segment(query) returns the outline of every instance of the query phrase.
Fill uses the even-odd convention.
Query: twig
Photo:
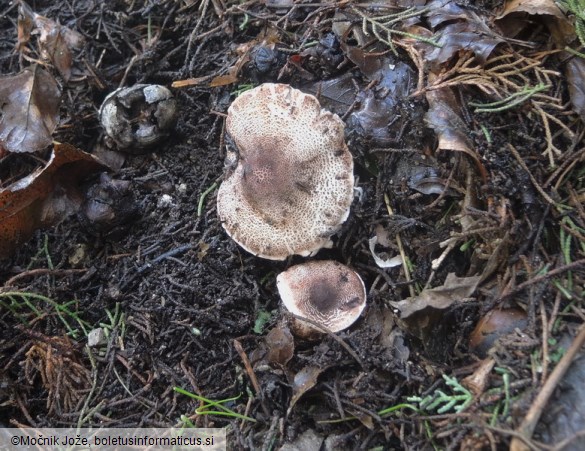
[[[47,268],[38,268],[31,270],[22,272],[12,277],[5,282],[4,288],[14,286],[14,282],[24,278],[31,277],[48,274],[54,276],[60,276],[72,274],[81,273],[87,272],[87,269],[63,269],[59,270]]]
[[[426,8],[420,9],[413,7],[397,13],[374,17],[369,15],[352,6],[352,11],[362,18],[362,31],[366,36],[370,34],[367,29],[369,24],[372,33],[379,41],[385,44],[396,54],[395,46],[392,40],[392,36],[396,35],[413,39],[420,41],[435,47],[442,47],[436,40],[419,35],[398,30],[392,27],[400,22],[413,17],[417,17],[429,11],[431,8]],[[387,35],[384,37],[381,32],[383,32]]]
[[[395,237],[401,258],[406,281],[410,284],[408,285],[409,289],[410,295],[413,298],[416,294],[414,287],[411,283],[411,277],[410,270],[408,266],[407,258],[405,253],[403,244],[399,233],[397,233]],[[390,204],[389,198],[387,194],[384,194],[384,199],[388,214],[391,218],[394,214]]]
[[[162,254],[138,268],[137,273],[139,274],[144,272],[152,268],[156,264],[165,259],[169,257],[173,257],[187,250],[192,249],[193,245],[187,244],[171,250]]]
[[[185,53],[184,68],[188,68],[188,62],[190,59],[192,46],[195,41],[200,29],[208,9],[209,4],[209,0],[203,0],[199,6],[200,16],[194,28],[189,37],[188,42],[187,48]]]
[[[550,449],[550,447],[543,446],[543,444],[530,440],[522,435],[516,431],[508,429],[501,428],[482,423],[481,426],[488,430],[504,435],[512,436],[514,440],[522,441],[525,446],[526,446],[525,450],[540,451]]]
[[[261,396],[261,391],[260,386],[256,377],[255,373],[247,356],[240,342],[236,339],[233,340],[234,347],[238,353],[244,364],[246,370],[256,393],[259,396]]]
[[[270,412],[263,402],[263,394],[261,388],[251,364],[240,342],[236,339],[233,340],[234,347],[238,353],[244,364],[247,373],[253,386],[257,396],[259,397],[264,413],[267,417],[270,416]]]
[[[288,311],[288,315],[297,319],[298,320],[306,322],[313,326],[322,332],[325,333],[341,345],[356,361],[364,370],[366,369],[363,362],[354,350],[341,338],[322,325],[308,318],[302,317],[292,313]]]
[[[519,153],[513,145],[508,143],[508,147],[521,166],[526,172],[535,188],[543,197],[550,205],[558,209],[557,204],[543,189],[535,178],[522,158]]]
[[[540,116],[544,128],[547,145],[546,149],[541,154],[548,156],[549,164],[551,168],[555,166],[555,162],[554,155],[560,156],[563,153],[554,145],[549,123],[548,119],[551,117],[541,108],[535,103],[533,101],[533,106],[536,110]]]
[[[123,76],[120,81],[118,88],[122,88],[125,84],[128,76],[132,68],[138,59],[139,55],[133,55],[124,72]]]
[[[542,371],[540,381],[542,385],[545,381],[548,376],[549,350],[548,346],[549,334],[549,330],[547,326],[548,323],[546,313],[546,311],[543,300],[541,297],[540,304],[540,309],[542,326]]]
[[[95,359],[89,346],[86,345],[86,353],[90,361],[92,368],[92,384],[90,390],[86,396],[81,410],[78,418],[77,427],[79,429],[82,427],[84,422],[89,419],[89,415],[86,416],[86,414],[89,404],[97,386],[98,373],[96,364]]]
[[[528,87],[521,90],[510,95],[504,99],[489,103],[480,103],[470,102],[469,105],[476,107],[475,112],[478,113],[490,113],[501,112],[512,108],[524,102],[532,97],[537,93],[546,90],[551,86],[540,84],[534,87]]]
[[[585,267],[585,259],[581,259],[571,263],[552,270],[546,274],[541,275],[533,278],[527,281],[522,283],[499,297],[495,303],[498,304],[532,285],[542,282],[550,278],[571,270],[581,267]]]
[[[513,438],[510,447],[510,451],[524,451],[529,449],[523,439],[529,440],[531,438],[537,423],[554,390],[567,371],[576,355],[585,342],[585,324],[582,324],[578,333],[566,353],[559,362],[542,388],[532,404],[519,428],[515,431],[520,435]]]

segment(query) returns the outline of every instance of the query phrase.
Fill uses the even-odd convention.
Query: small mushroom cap
[[[343,264],[333,261],[313,261],[292,267],[277,276],[277,287],[282,300],[287,310],[298,316],[312,320],[334,332],[340,331],[348,327],[356,321],[365,307],[366,301],[366,291],[363,281],[357,273]]]
[[[353,197],[353,160],[344,140],[344,124],[338,116],[321,109],[318,99],[286,85],[267,83],[244,93],[235,100],[228,110],[226,130],[237,151],[228,152],[227,161],[230,172],[218,191],[217,204],[218,214],[227,233],[241,246],[252,254],[268,259],[282,260],[293,254],[310,256],[329,244],[331,235],[337,232],[348,216]]]

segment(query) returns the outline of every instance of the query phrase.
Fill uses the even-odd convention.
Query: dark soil
[[[29,4],[34,11],[84,34],[84,49],[75,52],[69,83],[48,65],[63,88],[60,124],[53,138],[92,153],[105,144],[97,113],[103,98],[117,87],[151,82],[168,86],[180,80],[208,77],[185,87],[172,89],[181,109],[175,131],[159,145],[142,155],[127,155],[124,165],[110,176],[131,183],[131,223],[108,232],[74,214],[53,227],[40,230],[11,257],[1,262],[0,347],[0,421],[2,425],[73,426],[143,427],[169,427],[189,420],[197,426],[228,427],[232,449],[276,449],[311,429],[333,449],[408,449],[506,447],[552,367],[551,353],[562,354],[560,336],[572,336],[583,319],[584,197],[582,123],[569,108],[547,110],[574,133],[570,137],[552,122],[553,143],[562,150],[551,170],[546,154],[547,137],[538,113],[522,106],[496,114],[475,113],[469,103],[494,101],[474,86],[457,85],[453,89],[474,158],[463,152],[438,150],[437,130],[429,126],[426,95],[407,96],[415,91],[419,71],[402,46],[395,56],[377,41],[368,50],[385,52],[410,80],[408,92],[373,111],[397,116],[377,129],[353,111],[370,88],[367,70],[351,61],[331,36],[335,6],[306,5],[267,7],[272,2],[174,1],[131,2],[39,1]],[[276,345],[265,338],[284,318],[275,282],[277,273],[306,259],[293,257],[283,262],[264,261],[245,252],[225,234],[216,212],[214,183],[221,183],[225,153],[224,116],[242,86],[276,81],[318,93],[318,81],[333,81],[335,94],[350,86],[350,99],[322,98],[322,103],[347,120],[346,138],[353,155],[359,194],[333,248],[320,251],[315,259],[333,259],[351,266],[361,275],[368,290],[368,306],[358,323],[337,335],[346,346],[327,334],[315,343],[296,339],[291,361],[269,364],[265,353]],[[474,402],[464,413],[402,410],[382,414],[383,409],[407,402],[407,397],[432,395],[437,388],[449,393],[443,374],[461,380],[475,371],[483,359],[469,349],[469,339],[479,319],[494,308],[518,308],[526,313],[523,332],[516,327],[489,352],[496,366],[483,390],[495,389],[490,397],[479,391]],[[449,303],[403,318],[395,303],[431,287],[441,287],[450,272],[462,277],[481,276],[479,287],[470,295],[452,294]],[[0,67],[3,74],[15,74],[38,58],[34,35],[27,56],[16,51],[18,6],[0,5]],[[389,248],[375,248],[392,256],[399,252],[395,237],[398,233],[411,268],[410,281],[401,266],[386,269],[376,266],[367,241],[384,229],[390,240]],[[200,403],[172,390],[176,386],[214,401],[239,397],[225,406],[257,422],[194,413]],[[319,373],[315,385],[291,407],[295,374],[310,367]],[[539,51],[551,50],[551,38],[537,22],[518,39],[534,39]],[[459,2],[491,20],[500,10],[501,2]],[[236,83],[210,87],[213,77],[226,74],[245,52]],[[567,83],[561,74],[548,93],[568,105]],[[101,327],[109,332],[103,345],[87,348],[87,332]],[[462,234],[436,271],[431,264],[446,250],[440,243]],[[511,381],[507,412],[492,413],[505,398],[501,387]],[[546,70],[558,70],[563,58],[555,54],[541,63]],[[559,210],[540,194],[538,184],[567,209]],[[53,300],[31,299],[35,312],[23,302],[28,292]],[[501,52],[526,52],[523,47],[503,44]],[[240,343],[252,369],[238,352],[234,342]],[[300,54],[306,48],[317,49],[312,55]],[[512,144],[524,165],[509,151]],[[69,303],[65,313],[54,306]],[[444,71],[453,66],[453,59],[444,63]],[[207,193],[198,215],[202,193]],[[554,174],[554,184],[544,184]]]

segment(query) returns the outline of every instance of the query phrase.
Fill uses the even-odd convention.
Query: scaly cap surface
[[[344,124],[338,116],[322,109],[317,99],[287,85],[267,83],[240,95],[228,109],[226,131],[238,151],[228,153],[227,162],[238,163],[219,188],[217,200],[218,214],[227,233],[242,247],[253,254],[267,259],[282,260],[293,254],[305,256],[313,255],[321,248],[330,244],[330,238],[347,218],[353,198],[353,160],[344,140]]]

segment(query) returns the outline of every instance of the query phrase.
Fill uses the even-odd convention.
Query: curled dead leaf
[[[551,15],[561,19],[564,15],[554,0],[507,0],[504,9],[498,18],[501,18],[513,13],[524,12],[533,15]]]
[[[290,412],[299,399],[308,391],[316,385],[318,376],[326,369],[315,366],[309,365],[300,370],[294,377],[292,386],[293,392],[288,411]]]
[[[408,65],[389,56],[379,53],[369,53],[358,47],[351,46],[343,41],[340,45],[346,57],[355,64],[368,81],[376,83],[374,88],[365,86],[355,97],[357,104],[348,119],[349,127],[360,131],[360,134],[378,145],[386,145],[393,140],[398,133],[401,126],[401,121],[395,121],[401,104],[408,96],[414,85],[415,75],[412,69]]]
[[[434,130],[437,135],[438,141],[438,149],[462,152],[471,157],[475,163],[484,181],[487,179],[487,172],[472,144],[469,138],[470,132],[466,124],[460,116],[460,109],[454,94],[450,88],[442,88],[442,89],[427,91],[426,95],[429,105],[429,109],[425,115],[425,120],[428,126]]]
[[[429,109],[425,116],[425,120],[429,127],[436,131],[439,142],[438,147],[442,150],[453,150],[463,152],[475,158],[477,158],[472,149],[472,145],[468,137],[470,133],[466,124],[460,116],[460,110],[452,90],[448,89],[444,89],[428,91],[426,95],[429,105]]]
[[[53,20],[35,13],[25,2],[20,2],[19,7],[19,13],[18,32],[19,36],[17,48],[21,49],[29,41],[30,35],[35,33],[39,35],[38,39],[41,56],[46,60],[50,61],[57,69],[65,81],[69,80],[71,76],[72,54],[72,49],[79,49],[83,45],[84,39],[82,35],[76,31],[64,26]]]
[[[322,107],[340,116],[344,115],[356,99],[356,95],[354,83],[354,78],[351,73],[347,73],[332,79],[306,82],[302,83],[300,87],[302,91],[318,97]]]
[[[391,302],[391,305],[400,311],[402,320],[407,318],[415,313],[430,307],[436,309],[445,310],[453,304],[468,298],[474,293],[481,278],[480,276],[464,277],[458,277],[453,273],[449,273],[443,285],[433,288],[425,289],[418,295],[414,297],[410,297],[404,300],[396,302]]]
[[[381,243],[377,235],[369,239],[369,249],[372,256],[377,266],[381,268],[390,268],[402,265],[403,261],[401,255],[397,255],[390,257],[384,255],[379,253],[375,251],[376,244]]]
[[[508,0],[502,12],[496,19],[499,26],[505,31],[507,35],[513,36],[531,23],[523,18],[526,16],[537,16],[541,18],[550,31],[554,39],[558,44],[563,45],[571,41],[574,36],[574,28],[557,4],[556,0]]]
[[[38,170],[0,191],[0,258],[7,258],[22,244],[29,239],[32,234],[37,228],[49,226],[63,219],[78,208],[82,200],[77,190],[77,183],[83,178],[93,173],[105,170],[105,167],[92,156],[68,144],[55,143],[51,157],[45,167]]]
[[[31,34],[33,27],[33,21],[32,10],[23,1],[19,6],[18,14],[17,31],[17,39],[16,50],[20,52],[28,43],[30,39]]]
[[[52,142],[52,134],[56,127],[59,117],[58,113],[61,91],[52,75],[38,65],[24,70],[16,75],[0,77],[0,143],[7,151],[16,153],[41,151]]]
[[[443,285],[434,288],[426,289],[416,296],[407,298],[401,301],[389,303],[400,312],[398,323],[402,328],[425,342],[427,346],[436,346],[440,341],[437,330],[443,325],[445,316],[453,306],[470,300],[480,281],[481,276],[463,277],[457,277],[454,273],[449,273]]]

